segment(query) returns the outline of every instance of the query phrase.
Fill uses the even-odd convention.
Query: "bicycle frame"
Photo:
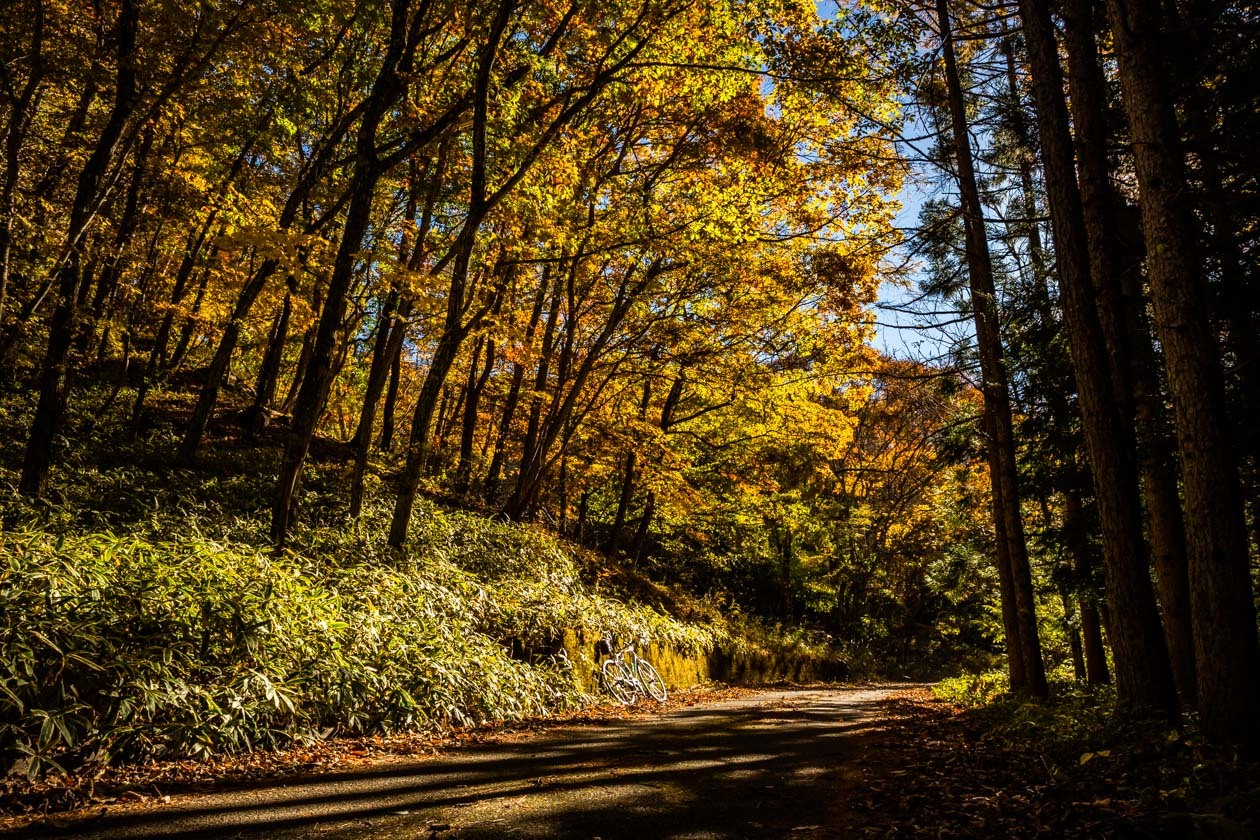
[[[652,665],[637,653],[635,645],[632,641],[610,655],[604,667],[606,677],[609,663],[624,675],[619,681],[625,689],[629,689],[631,699],[636,695],[664,702],[666,695],[666,689],[663,681]],[[634,700],[627,700],[610,689],[616,698],[625,704]]]

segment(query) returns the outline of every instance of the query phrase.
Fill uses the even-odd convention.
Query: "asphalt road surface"
[[[461,748],[430,758],[385,761],[365,769],[260,785],[251,789],[174,797],[164,806],[120,810],[86,822],[28,832],[29,836],[97,838],[433,838],[578,838],[603,840],[849,837],[858,829],[846,819],[846,800],[860,792],[860,752],[864,735],[879,718],[879,703],[893,688],[780,689],[675,710],[662,715],[560,728],[536,735]]]

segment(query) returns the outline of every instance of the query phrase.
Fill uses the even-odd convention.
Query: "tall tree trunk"
[[[681,399],[687,381],[685,370],[680,369],[673,382],[663,404],[658,425],[663,433],[668,433],[674,422],[676,409]],[[631,550],[631,555],[636,563],[640,562],[652,520],[656,510],[656,493],[649,489]]]
[[[292,375],[280,411],[286,415],[291,414],[303,384],[313,350],[318,327],[318,319],[323,307],[323,288],[317,283],[312,294],[312,309],[317,320],[312,322],[303,333],[302,341]]]
[[[592,492],[588,489],[583,491],[579,499],[577,521],[575,527],[575,540],[580,545],[586,545],[586,531],[588,519],[590,493]]]
[[[632,445],[625,458],[625,463],[622,474],[622,481],[614,520],[604,545],[604,553],[609,556],[613,556],[616,551],[632,497],[636,475],[637,452]]]
[[[99,33],[96,52],[93,57],[88,81],[83,87],[62,133],[54,155],[32,191],[34,211],[30,228],[43,231],[48,225],[47,217],[54,207],[52,198],[71,169],[69,163],[71,154],[79,148],[78,138],[86,126],[89,114],[99,92],[96,79],[105,75],[102,61],[104,33]],[[0,376],[8,375],[13,353],[25,335],[31,320],[51,295],[59,280],[57,272],[51,272],[23,305],[16,317],[4,328],[0,341]],[[27,248],[27,262],[35,265],[41,258],[37,244],[33,243]]]
[[[21,152],[30,125],[35,94],[43,80],[45,69],[43,49],[45,14],[43,0],[34,0],[34,11],[27,81],[9,104],[9,115],[4,135],[4,177],[0,185],[0,325],[3,325],[11,270],[12,226],[15,193],[20,174]]]
[[[444,326],[420,391],[413,419],[406,461],[392,519],[388,542],[396,550],[401,550],[405,543],[420,477],[431,450],[430,428],[437,399],[465,337],[478,326],[490,309],[485,307],[469,315],[469,268],[479,229],[491,205],[487,196],[487,121],[492,69],[513,10],[513,0],[502,0],[479,54],[473,89],[472,152],[468,209],[461,231],[454,244]]]
[[[191,347],[191,339],[197,327],[199,318],[212,273],[211,265],[207,264],[203,269],[193,300],[180,331],[179,337],[167,363],[169,370],[177,370],[182,366]],[[212,247],[209,257],[212,262],[217,252],[217,247]],[[252,253],[249,261],[255,261]],[[220,227],[220,236],[224,228]]]
[[[281,463],[272,513],[271,538],[276,545],[283,545],[289,529],[299,480],[316,426],[323,412],[333,380],[335,347],[343,328],[348,293],[353,280],[355,263],[369,225],[376,186],[385,169],[377,148],[377,137],[382,122],[406,90],[420,31],[421,14],[410,17],[410,0],[392,0],[389,40],[378,73],[365,103],[356,138],[354,173],[351,180],[347,213],[305,377],[295,403],[292,421]]]
[[[1070,489],[1064,492],[1064,539],[1072,563],[1077,602],[1080,608],[1087,683],[1091,685],[1102,685],[1110,682],[1110,675],[1101,633],[1095,571],[1097,563],[1089,542],[1083,505],[1078,490]]]
[[[291,425],[286,438],[272,511],[271,538],[275,545],[283,546],[288,534],[299,480],[316,426],[323,413],[332,385],[338,343],[345,340],[342,330],[355,261],[370,220],[371,205],[380,173],[375,162],[375,125],[366,140],[360,142],[360,155],[370,142],[370,159],[362,155],[357,162],[352,187],[351,200],[343,234],[302,380],[294,405]],[[405,8],[407,0],[396,0]]]
[[[98,200],[103,181],[137,98],[135,41],[139,14],[136,0],[122,0],[117,25],[115,54],[117,62],[116,89],[110,115],[81,173],[71,210],[64,248],[56,273],[59,289],[59,301],[50,324],[47,348],[40,379],[40,393],[25,452],[20,488],[23,493],[37,497],[43,494],[53,456],[53,443],[63,424],[68,394],[67,358],[74,334],[78,299],[82,290],[82,246]]]
[[[617,550],[620,538],[634,493],[634,487],[637,477],[637,442],[631,442],[626,458],[621,489],[616,514],[605,545],[605,554],[613,556]],[[651,379],[644,382],[638,415],[639,422],[643,422],[651,397]]]
[[[794,624],[795,610],[795,601],[793,588],[792,571],[794,556],[794,543],[793,534],[790,528],[770,522],[770,533],[773,545],[778,554],[781,604],[780,608],[783,619],[787,624]]]
[[[1215,78],[1192,78],[1191,83],[1183,85],[1180,113],[1186,137],[1187,157],[1199,181],[1197,203],[1208,230],[1202,231],[1204,255],[1217,265],[1216,293],[1209,298],[1210,316],[1214,323],[1225,325],[1225,344],[1232,354],[1232,363],[1226,370],[1227,381],[1234,380],[1229,406],[1233,420],[1232,429],[1238,454],[1243,457],[1242,472],[1245,498],[1250,496],[1252,544],[1260,545],[1260,426],[1254,419],[1260,416],[1260,286],[1248,272],[1250,261],[1243,247],[1245,223],[1238,217],[1236,193],[1226,181],[1221,143],[1232,131],[1211,93],[1220,82]],[[1185,67],[1207,66],[1216,59],[1211,53],[1218,48],[1213,38],[1227,5],[1207,0],[1181,0],[1164,4],[1167,31],[1177,33],[1177,46]]]
[[[123,272],[124,254],[139,224],[140,218],[139,208],[141,190],[155,133],[150,125],[145,130],[135,156],[133,172],[126,195],[123,209],[108,256],[98,281],[91,308],[91,318],[96,324],[105,319],[107,307],[114,296]],[[93,331],[86,329],[82,335],[80,349],[84,352],[89,352]],[[98,356],[103,357],[109,334],[107,329],[101,334]]]
[[[175,368],[188,346],[194,324],[191,318],[186,321],[175,353],[168,358],[167,347],[176,316],[176,311],[186,295],[188,283],[206,245],[212,238],[209,234],[221,211],[223,199],[242,171],[251,153],[255,143],[272,118],[269,111],[256,130],[248,137],[209,200],[206,216],[199,228],[191,232],[173,284],[169,306],[162,317],[132,411],[133,423],[139,421],[150,385],[159,373]],[[204,296],[209,277],[207,266],[197,290],[191,312],[195,315]],[[216,396],[219,382],[214,385]]]
[[[996,451],[991,454],[993,494],[1003,522],[998,534],[1004,537],[1018,625],[1018,639],[1024,672],[1022,690],[1034,698],[1046,697],[1048,692],[1037,627],[1031,575],[1020,507],[1008,382],[1004,364],[997,313],[996,292],[981,203],[975,176],[963,94],[955,56],[947,0],[937,0],[936,6],[943,50],[956,156],[959,187],[966,232],[966,255],[982,374],[985,412],[990,418],[991,445]],[[1017,687],[1014,672],[1012,686]]]
[[[655,491],[648,491],[644,505],[632,544],[630,554],[636,564],[641,562],[642,553],[653,516],[655,512],[656,496]]]
[[[261,435],[268,422],[267,414],[275,398],[276,388],[283,359],[283,352],[287,339],[292,310],[292,291],[288,289],[283,299],[280,311],[276,315],[268,339],[267,347],[259,367],[259,371],[254,391],[254,399],[248,413],[247,424],[248,432],[253,438]]]
[[[465,401],[455,486],[460,494],[468,492],[472,471],[472,462],[476,428],[479,420],[479,408],[480,400],[495,364],[495,344],[493,340],[485,340],[485,361],[479,372],[477,362],[479,353],[474,353],[470,364],[468,381],[466,387],[467,396]]]
[[[1118,315],[1105,296],[1095,293],[1091,272],[1062,79],[1049,8],[1044,0],[1020,0],[1020,10],[1030,63],[1064,312],[1101,527],[1109,598],[1114,618],[1112,642],[1115,659],[1118,704],[1127,708],[1160,712],[1172,721],[1179,718],[1177,698],[1150,577],[1150,567],[1144,539],[1133,428],[1116,388],[1127,387],[1127,371],[1111,360],[1123,358],[1124,346],[1108,345],[1100,320],[1118,322]]]
[[[355,467],[352,477],[349,514],[353,519],[361,514],[363,487],[371,445],[376,410],[392,367],[397,368],[412,307],[410,299],[403,299],[380,328],[382,333],[376,341],[381,353],[375,354],[369,373],[356,439]],[[389,429],[392,437],[392,399],[387,406],[389,410]],[[392,387],[396,399],[397,384]]]
[[[571,315],[565,326],[567,335],[558,365],[560,371],[546,419],[538,424],[538,432],[531,446],[526,447],[521,459],[521,470],[512,495],[504,507],[504,513],[511,519],[520,520],[536,503],[545,475],[557,456],[554,446],[569,424],[581,395],[597,363],[602,357],[633,303],[654,279],[666,270],[666,264],[659,258],[644,270],[634,265],[624,274],[602,329],[575,370],[570,374],[574,353],[573,338],[577,326]],[[575,312],[575,306],[570,293],[569,312]],[[640,270],[643,276],[635,277]]]
[[[1110,181],[1107,157],[1106,89],[1094,42],[1096,27],[1090,0],[1064,0],[1063,11],[1073,123],[1076,131],[1081,209],[1086,231],[1090,270],[1098,297],[1103,331],[1113,350],[1109,355],[1118,400],[1129,423],[1135,423],[1138,451],[1138,465],[1153,563],[1156,570],[1166,643],[1177,689],[1185,706],[1194,707],[1196,695],[1193,644],[1190,622],[1186,550],[1176,468],[1169,455],[1163,420],[1163,400],[1156,371],[1156,358],[1147,323],[1138,256],[1126,252],[1114,231],[1120,228],[1119,199]]]
[[[399,294],[397,289],[390,289],[382,300],[376,318],[376,324],[372,334],[372,349],[368,375],[369,385],[374,378],[382,383],[377,394],[378,401],[388,369],[388,346],[393,324],[395,312],[399,304]],[[372,432],[370,428],[365,429],[362,410],[352,442],[357,446],[365,436],[370,441]]]
[[[1074,590],[1078,588],[1071,585],[1068,580],[1062,580],[1058,587],[1063,616],[1063,630],[1068,639],[1075,681],[1080,682],[1087,682],[1087,671],[1077,613],[1077,604],[1079,600]],[[1049,499],[1044,495],[1039,499],[1042,513],[1043,529],[1047,535],[1054,535],[1054,522]]]
[[[413,418],[407,457],[391,523],[388,544],[399,551],[405,544],[416,493],[430,453],[431,440],[429,432],[444,381],[457,356],[462,334],[452,333],[441,336],[431,361],[429,371],[422,384]]]
[[[507,445],[518,403],[525,372],[525,365],[514,360],[512,377],[501,415],[490,464],[484,483],[483,496],[487,503],[493,503],[498,488],[502,466],[506,457]],[[536,291],[532,311],[524,334],[523,345],[526,350],[531,346],[550,287],[551,265],[547,264],[544,268]]]
[[[534,457],[542,424],[543,395],[548,384],[553,353],[556,345],[556,330],[560,315],[563,286],[558,277],[552,291],[546,324],[544,328],[539,356],[534,377],[533,393],[530,400],[526,431],[522,444],[521,455],[513,497],[508,503],[520,508],[519,515],[524,513],[524,506],[517,504],[523,493],[523,482],[527,481],[531,462]],[[562,387],[562,383],[557,383],[556,394]],[[579,258],[575,257],[573,263],[575,267]],[[570,276],[577,269],[571,267]],[[570,323],[568,328],[573,329],[575,325]]]
[[[444,397],[435,426],[434,443],[428,465],[428,474],[436,476],[446,470],[449,456],[446,444],[452,426],[461,414],[468,395],[468,388],[462,383],[447,385],[444,391]],[[455,396],[453,403],[449,400],[453,392]]]
[[[222,336],[179,450],[181,458],[192,459],[217,402],[218,394],[245,321],[268,279],[280,269],[280,263],[267,258],[242,289]],[[364,109],[362,103],[342,114],[315,144],[313,152],[299,171],[293,187],[279,215],[277,228],[280,233],[287,233],[295,223],[301,211],[308,208],[310,193],[320,181],[323,173],[338,149],[342,138]],[[299,391],[314,342],[315,327],[305,336],[294,379],[281,409],[286,412],[290,411]],[[322,217],[308,221],[302,233],[313,234],[335,219],[344,200],[343,195]],[[289,296],[296,293],[296,283],[294,277],[288,277]],[[319,296],[321,292],[316,288],[314,309],[320,313]],[[304,250],[299,248],[299,259],[305,259]]]
[[[400,387],[401,371],[402,341],[399,341],[397,351],[392,356],[389,381],[382,410],[382,427],[380,439],[378,443],[380,449],[385,452],[392,452],[395,423],[395,412]]]
[[[195,455],[213,412],[221,385],[228,371],[235,348],[248,313],[271,275],[275,273],[278,266],[274,260],[268,259],[255,271],[238,296],[232,313],[221,337],[191,418],[179,448],[178,456],[181,460],[190,461]]]
[[[1203,731],[1212,741],[1256,747],[1260,742],[1260,723],[1254,711],[1260,707],[1260,653],[1250,575],[1247,534],[1238,472],[1230,444],[1219,352],[1208,321],[1204,285],[1197,264],[1178,129],[1165,78],[1156,6],[1137,0],[1107,0],[1110,21],[1117,48],[1120,83],[1132,137],[1156,327],[1162,347],[1174,411],[1184,487],[1192,623],[1196,656],[1198,696]]]
[[[398,367],[412,302],[397,289],[393,289],[389,294],[380,316],[364,400],[355,436],[356,454],[354,471],[351,482],[350,517],[358,518],[361,510],[363,487],[371,445],[376,410],[387,379]],[[422,264],[427,251],[427,240],[433,211],[445,166],[446,145],[443,144],[434,170],[429,173],[423,216],[413,237],[403,234],[400,244],[399,261],[414,271]],[[413,156],[408,159],[408,189],[404,216],[409,223],[415,220],[419,205],[421,179],[417,159]],[[392,438],[393,410],[392,397],[388,409],[388,429]],[[396,385],[391,389],[396,396]]]
[[[1087,671],[1085,663],[1081,634],[1076,621],[1076,607],[1070,592],[1066,589],[1060,589],[1060,598],[1064,615],[1064,630],[1068,637],[1071,658],[1073,666],[1074,679],[1078,682],[1085,682],[1087,678]]]

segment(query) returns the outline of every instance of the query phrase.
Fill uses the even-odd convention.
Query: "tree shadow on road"
[[[44,827],[38,835],[120,838],[156,837],[317,836],[324,838],[441,836],[446,837],[740,837],[763,836],[833,836],[828,828],[844,808],[843,795],[858,775],[855,760],[877,718],[879,698],[851,700],[840,692],[786,692],[778,702],[679,710],[659,718],[633,720],[613,725],[566,728],[536,738],[462,748],[433,760],[395,763],[361,772],[331,774],[204,797],[169,808],[112,814],[62,829]]]

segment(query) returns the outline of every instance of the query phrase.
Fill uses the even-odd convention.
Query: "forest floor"
[[[1241,764],[1170,735],[1134,739],[1131,732],[1111,728],[1112,748],[1082,753],[1082,740],[1004,711],[966,710],[938,700],[926,689],[869,685],[857,687],[820,686],[681,694],[665,708],[604,709],[503,730],[467,730],[439,739],[403,738],[329,742],[318,747],[211,762],[174,762],[123,771],[97,785],[90,808],[0,820],[0,833],[44,837],[474,838],[509,837],[603,838],[886,837],[1250,837],[1260,826],[1260,776],[1255,765]]]

